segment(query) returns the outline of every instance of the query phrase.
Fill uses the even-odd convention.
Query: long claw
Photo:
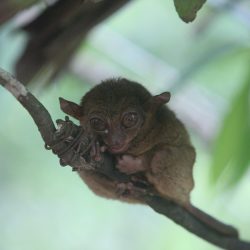
[[[101,153],[101,149],[99,141],[95,141],[93,142],[92,143],[92,144],[90,152],[91,159],[94,161],[101,161],[102,159]]]
[[[102,157],[101,156],[101,152],[100,145],[99,141],[96,141],[95,145],[96,149],[96,154],[94,158],[95,161],[101,161]]]

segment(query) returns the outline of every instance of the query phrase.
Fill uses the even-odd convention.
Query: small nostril
[[[125,141],[126,141],[126,137],[124,133],[118,129],[109,129],[107,134],[104,134],[103,137],[104,142],[111,147],[118,147],[122,145],[124,145]]]

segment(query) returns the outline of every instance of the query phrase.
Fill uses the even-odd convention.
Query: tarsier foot
[[[139,184],[144,185],[145,187],[149,187],[147,186],[152,185],[147,181],[149,180],[145,179],[145,176],[137,175],[133,175],[131,178],[132,181]]]
[[[128,196],[136,197],[140,197],[147,194],[147,190],[143,188],[137,187],[131,182],[127,183],[121,183],[117,184],[117,188],[116,192],[119,197],[130,197]]]

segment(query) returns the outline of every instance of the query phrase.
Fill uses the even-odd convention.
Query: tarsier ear
[[[60,97],[59,96],[60,107],[63,112],[79,120],[80,116],[81,118],[83,114],[82,113],[82,107],[79,105],[75,103],[64,99]]]
[[[161,105],[165,104],[169,102],[171,96],[170,92],[164,92],[158,95],[154,96],[153,97],[153,102],[156,104]]]

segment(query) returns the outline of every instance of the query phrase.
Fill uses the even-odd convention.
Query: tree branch
[[[82,168],[101,172],[110,178],[118,181],[127,182],[131,181],[129,176],[119,173],[119,172],[109,168],[103,169],[95,163],[86,162],[83,156],[87,157],[86,153],[88,150],[91,139],[92,140],[91,136],[85,134],[81,127],[73,124],[72,122],[67,119],[65,121],[61,120],[57,120],[58,129],[56,129],[50,115],[46,109],[24,86],[8,73],[0,68],[0,84],[13,94],[18,101],[23,105],[25,109],[29,112],[37,126],[42,137],[46,145],[53,150],[53,152],[59,156],[61,165],[70,165],[74,170],[81,171]],[[215,245],[228,250],[250,250],[250,242],[243,241],[235,237],[228,237],[219,233],[200,221],[184,208],[173,202],[157,196],[145,195],[143,198],[152,209],[161,214],[169,218],[189,231],[203,239]],[[112,160],[109,155],[104,155],[104,161],[110,161]]]
[[[76,1],[66,0],[60,0],[49,6],[38,16],[28,24],[22,28],[29,36],[28,42],[21,56],[16,64],[16,74],[19,79],[27,83],[33,79],[40,72],[46,69],[47,65],[51,65],[51,73],[48,80],[53,79],[64,67],[73,55],[76,50],[90,31],[97,25],[117,11],[131,0],[106,0],[95,2],[97,1],[84,1],[80,0]]]

